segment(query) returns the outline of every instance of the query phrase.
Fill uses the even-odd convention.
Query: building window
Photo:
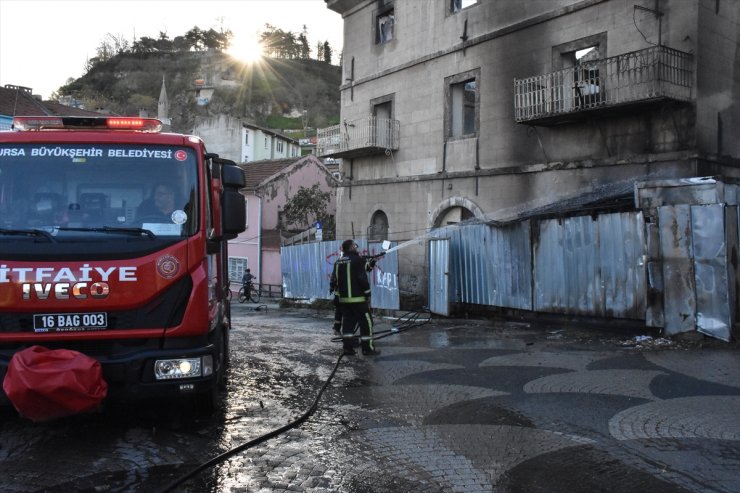
[[[559,111],[568,111],[580,108],[587,108],[606,101],[606,88],[600,72],[602,60],[601,55],[607,52],[607,33],[600,33],[552,47],[552,66],[554,71],[561,71],[559,84],[553,89],[557,97],[552,109]]]
[[[268,139],[269,138],[265,137],[264,142],[264,148],[267,149],[268,149]]]
[[[249,132],[247,132],[249,131],[245,132],[245,145],[248,145],[249,143]]]
[[[368,240],[373,241],[380,241],[387,240],[389,225],[387,215],[383,211],[379,210],[372,215],[371,224],[368,228]]]
[[[372,99],[370,102],[372,116],[375,117],[373,128],[371,128],[372,138],[371,140],[374,145],[385,148],[393,148],[395,143],[394,140],[392,120],[393,118],[393,106],[395,95],[391,94],[378,98]]]
[[[475,214],[465,207],[458,206],[449,208],[446,210],[435,220],[434,229],[452,225],[471,220],[475,218]]]
[[[446,78],[446,107],[447,115],[445,123],[446,127],[446,137],[452,138],[472,137],[478,135],[479,119],[479,85],[480,73],[478,69],[473,71]]]
[[[284,150],[284,143],[281,141],[277,141],[276,144],[276,151],[282,153]]]
[[[248,266],[248,259],[239,257],[228,257],[228,269],[229,281],[232,282],[241,283],[243,275]]]
[[[469,7],[477,4],[479,0],[450,0],[450,12],[457,13]]]
[[[395,16],[393,5],[393,2],[388,0],[378,0],[379,9],[376,12],[374,17],[375,21],[375,44],[384,44],[392,41],[394,36]]]
[[[591,106],[602,101],[603,94],[601,90],[601,83],[600,72],[598,63],[600,56],[598,46],[592,46],[574,52],[576,69],[574,77],[574,86],[576,106]]]

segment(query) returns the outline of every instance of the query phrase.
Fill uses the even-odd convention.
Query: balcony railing
[[[693,55],[663,46],[658,46],[603,59],[589,61],[576,66],[524,79],[515,79],[515,119],[518,123],[539,124],[557,123],[567,116],[576,116],[580,113],[631,104],[662,100],[690,101],[692,97],[693,65]]]
[[[397,150],[400,136],[400,121],[372,116],[352,121],[346,121],[338,125],[318,130],[317,135],[317,152],[319,156],[326,156],[346,158],[376,155]]]

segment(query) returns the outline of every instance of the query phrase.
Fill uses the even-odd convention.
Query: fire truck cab
[[[108,387],[108,399],[192,397],[197,402],[214,403],[228,360],[230,317],[228,291],[227,242],[245,229],[245,202],[238,190],[244,186],[243,171],[234,163],[207,152],[200,137],[161,133],[161,123],[156,119],[80,117],[16,117],[13,131],[0,132],[0,382],[4,379],[12,355],[34,345],[75,350],[99,361]],[[9,401],[0,388],[0,403]]]

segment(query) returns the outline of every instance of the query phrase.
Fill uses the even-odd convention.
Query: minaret
[[[163,81],[158,103],[158,119],[165,125],[169,126],[171,123],[169,116],[169,104],[165,84],[165,77],[163,74]]]

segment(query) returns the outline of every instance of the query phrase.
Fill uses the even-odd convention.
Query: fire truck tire
[[[194,411],[197,416],[203,417],[207,417],[213,414],[218,405],[221,394],[226,388],[226,369],[228,362],[228,339],[224,336],[225,326],[221,326],[219,329],[215,330],[212,336],[212,342],[217,350],[214,356],[214,365],[215,385],[208,391],[193,396],[192,402]]]
[[[206,418],[212,415],[216,408],[218,400],[218,389],[215,385],[211,390],[203,393],[192,395],[192,404],[194,415],[198,417]]]
[[[227,328],[226,326],[222,326],[214,332],[214,344],[217,349],[214,362],[216,376],[217,388],[222,391],[226,390],[227,378],[227,369],[229,365],[229,353]]]

